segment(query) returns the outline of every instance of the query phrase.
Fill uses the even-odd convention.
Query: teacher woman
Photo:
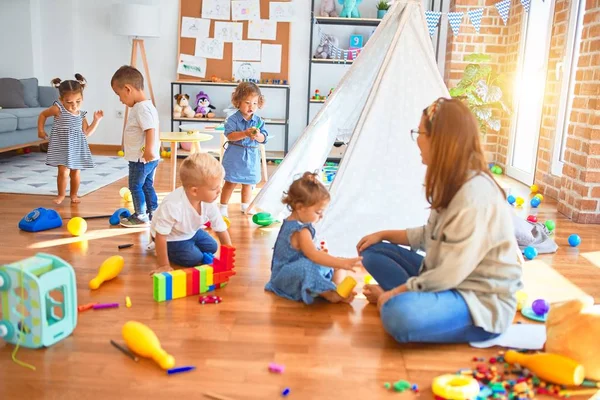
[[[399,342],[457,343],[483,341],[496,337],[509,327],[517,310],[515,294],[522,286],[521,279],[522,271],[518,259],[518,250],[511,218],[511,212],[504,193],[489,173],[480,143],[478,125],[472,113],[460,100],[440,98],[423,111],[418,130],[412,130],[411,134],[420,149],[422,161],[427,167],[425,182],[426,197],[431,207],[430,217],[424,226],[400,230],[379,231],[366,236],[359,241],[357,248],[365,268],[380,285],[365,285],[364,292],[370,302],[377,304],[385,330]],[[425,258],[416,253],[418,249],[426,252]]]

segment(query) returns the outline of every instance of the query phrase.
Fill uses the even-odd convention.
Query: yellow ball
[[[517,307],[517,311],[520,311],[525,305],[527,301],[528,295],[523,291],[518,291],[517,293],[516,291]]]
[[[530,189],[531,193],[537,193],[539,189],[538,186],[539,185],[534,184],[530,186]]]
[[[223,216],[223,219],[227,227],[228,230],[229,228],[231,223],[229,219],[228,218],[228,217]]]
[[[524,204],[524,199],[522,197],[518,197],[517,196],[516,201],[517,206],[520,206]]]
[[[74,236],[80,236],[84,234],[87,230],[87,223],[83,218],[79,217],[75,217],[71,219],[70,219],[67,225],[67,230]]]
[[[123,198],[125,197],[126,193],[130,192],[129,188],[125,187],[122,187],[119,191],[120,196]]]
[[[122,157],[124,156],[124,152],[121,150],[120,150],[117,152],[118,156]]]
[[[161,152],[161,157],[166,158],[168,154],[168,152],[164,150]]]
[[[364,283],[366,284],[370,284],[373,279],[371,275],[366,275],[364,278]]]
[[[127,202],[131,202],[132,200],[132,196],[130,191],[129,191],[125,193],[124,200]]]
[[[542,200],[543,202],[543,198],[544,198],[542,194],[539,193],[534,196],[534,197],[539,199],[541,203]]]
[[[167,154],[167,158],[171,158],[171,151],[168,151]]]

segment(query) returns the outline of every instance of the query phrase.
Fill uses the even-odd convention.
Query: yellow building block
[[[213,284],[213,267],[211,266],[206,265],[207,269],[206,272],[207,276],[206,281],[207,286],[212,286]]]
[[[172,298],[174,299],[186,297],[187,291],[186,277],[186,273],[182,270],[176,270],[169,273],[172,275]]]

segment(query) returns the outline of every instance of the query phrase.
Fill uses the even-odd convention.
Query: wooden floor
[[[290,399],[366,399],[415,398],[413,393],[397,394],[383,389],[383,382],[406,379],[422,387],[421,399],[431,399],[430,384],[435,376],[471,366],[472,356],[490,357],[498,350],[482,350],[463,345],[397,345],[382,329],[376,309],[363,299],[356,299],[352,305],[317,304],[308,306],[276,297],[262,290],[269,276],[271,249],[277,233],[276,229],[259,229],[237,211],[238,203],[231,206],[232,238],[237,250],[237,274],[219,294],[224,299],[220,305],[198,305],[196,296],[158,304],[152,300],[152,281],[147,272],[156,264],[154,254],[145,251],[149,233],[108,226],[107,220],[90,220],[87,236],[82,240],[71,237],[64,228],[35,234],[20,231],[16,226],[21,217],[35,207],[53,207],[50,197],[0,194],[1,263],[10,263],[43,251],[59,256],[72,264],[77,273],[78,302],[123,302],[126,295],[131,297],[133,307],[81,313],[73,335],[45,350],[20,349],[18,358],[37,367],[35,372],[11,362],[12,346],[0,341],[0,399],[73,399],[202,398],[203,392],[214,392],[232,399],[278,399],[285,387],[291,388]],[[600,250],[599,226],[575,225],[556,213],[554,202],[544,201],[539,211],[540,217],[557,220],[556,239],[561,249],[555,254],[541,257],[596,299],[600,299],[600,270],[580,256],[581,252]],[[142,321],[154,329],[166,350],[175,357],[178,365],[195,365],[197,371],[169,377],[150,360],[134,362],[109,345],[111,339],[122,342],[121,327],[128,320]],[[71,217],[108,214],[125,205],[119,196],[119,188],[127,185],[125,178],[85,197],[77,207],[66,203],[56,208],[66,221]],[[116,253],[125,257],[126,267],[119,277],[92,292],[87,287],[103,260]],[[156,187],[161,196],[167,194],[171,167],[165,162],[159,165]],[[577,232],[582,238],[581,247],[574,249],[567,246],[567,236]],[[270,362],[285,364],[285,374],[270,374],[266,369]],[[134,247],[119,251],[117,245],[134,242]],[[527,195],[527,188],[514,186],[512,191]]]

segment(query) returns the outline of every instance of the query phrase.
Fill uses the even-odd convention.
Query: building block
[[[207,270],[206,266],[202,266],[198,267],[194,267],[199,270],[200,274],[200,279],[199,292],[204,294],[207,290],[207,282],[206,284],[207,276]]]
[[[213,285],[214,274],[214,270],[212,266],[208,266],[207,264],[207,286],[209,286]]]
[[[215,285],[212,285],[207,288],[209,292],[212,291],[216,290],[215,289]]]
[[[215,257],[213,261],[213,267],[215,273],[222,272],[233,269],[234,268],[235,254],[235,247],[225,245],[221,247],[219,258]]]
[[[170,272],[172,277],[172,282],[173,286],[172,297],[174,299],[186,297],[187,288],[186,281],[186,275],[185,271],[181,270],[177,270]]]
[[[220,284],[219,284],[218,288],[222,288],[226,286],[228,283],[229,282],[224,282]]]
[[[155,301],[160,302],[165,301],[166,297],[166,279],[164,275],[160,274],[154,274],[153,277],[154,296],[153,296]]]
[[[165,300],[172,300],[172,276],[171,274],[167,272],[163,272],[162,274],[165,278]]]
[[[186,274],[186,283],[187,287],[186,294],[188,296],[199,294],[199,271],[194,268],[188,268],[185,270]]]

